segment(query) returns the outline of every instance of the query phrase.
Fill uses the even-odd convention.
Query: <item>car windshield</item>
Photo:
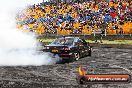
[[[72,45],[74,40],[73,38],[59,38],[61,39],[56,39],[56,40],[51,43],[53,44],[66,45]]]

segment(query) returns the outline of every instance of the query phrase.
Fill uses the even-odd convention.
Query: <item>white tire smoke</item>
[[[19,9],[19,7],[22,8],[29,4],[34,4],[34,2],[35,0],[2,0],[0,3],[0,65],[4,66],[17,65],[37,65],[52,64],[57,63],[55,62],[59,59],[55,58],[51,58],[48,53],[38,53],[36,50],[37,46],[37,42],[34,34],[29,33],[27,34],[22,32],[15,28],[15,17],[16,13]],[[38,1],[40,0],[37,0]]]

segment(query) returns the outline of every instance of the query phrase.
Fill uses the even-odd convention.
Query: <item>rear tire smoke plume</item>
[[[26,8],[24,7],[30,4],[34,4],[32,0],[21,0],[23,1],[14,0],[8,1],[10,0],[3,0],[5,1],[1,1],[0,6],[0,40],[0,65],[4,65],[8,66],[13,65],[37,65],[52,64],[56,63],[57,60],[58,62],[58,58],[53,58],[48,54],[43,52],[39,53],[38,53],[37,49],[38,43],[36,39],[36,35],[35,35],[31,33],[24,33],[17,29],[16,28],[16,22],[15,18],[16,14],[20,7],[21,8]]]

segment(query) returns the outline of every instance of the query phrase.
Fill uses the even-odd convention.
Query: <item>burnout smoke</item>
[[[35,37],[37,37],[33,34],[29,33],[24,33],[17,29],[16,28],[16,23],[15,18],[17,11],[18,11],[23,8],[30,4],[35,4],[35,2],[33,1],[38,1],[40,0],[0,0],[0,65],[4,66],[17,65],[37,65],[52,64],[56,62],[57,61],[57,57],[56,59],[52,59],[49,55],[50,54],[44,53],[38,53],[36,50],[38,44]],[[38,3],[40,2],[36,2]]]

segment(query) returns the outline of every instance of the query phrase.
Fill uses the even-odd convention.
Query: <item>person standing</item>
[[[95,43],[99,42],[97,41],[100,40],[100,43],[103,43],[102,38],[102,33],[103,33],[101,29],[100,28],[96,30],[94,28],[93,34],[94,32],[95,39]]]

